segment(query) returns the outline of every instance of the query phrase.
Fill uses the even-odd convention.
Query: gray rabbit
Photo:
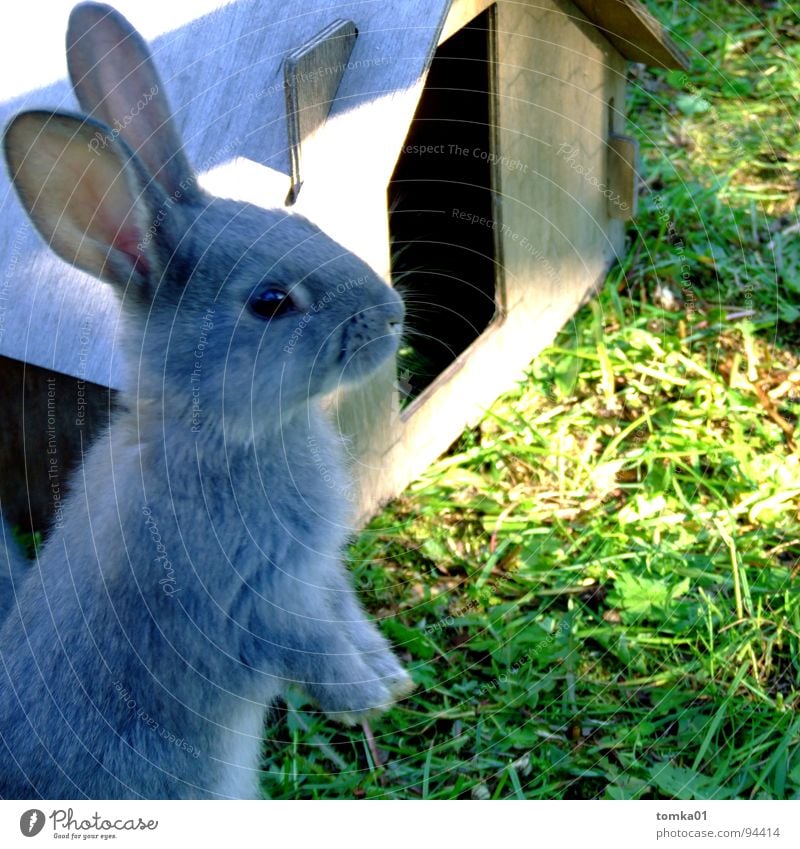
[[[70,77],[85,116],[38,111],[19,114],[6,130],[3,146],[14,185],[35,226],[58,255],[113,286],[123,304],[124,324],[117,341],[131,367],[127,404],[86,456],[45,545],[24,579],[14,570],[13,595],[0,636],[0,798],[245,798],[258,796],[260,747],[268,706],[291,685],[299,685],[329,715],[350,724],[383,709],[412,688],[411,680],[354,597],[340,553],[348,534],[342,442],[318,406],[321,395],[368,376],[396,352],[403,316],[402,299],[367,266],[300,216],[209,196],[199,189],[184,154],[156,69],[142,38],[120,14],[108,6],[88,2],[72,10],[67,39]]]

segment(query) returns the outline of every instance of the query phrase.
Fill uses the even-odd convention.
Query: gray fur
[[[6,129],[5,152],[17,191],[36,226],[59,255],[108,281],[123,299],[125,322],[118,344],[131,369],[126,408],[89,451],[35,566],[20,587],[0,633],[0,795],[4,798],[189,798],[258,796],[261,733],[269,705],[292,684],[302,687],[328,715],[352,723],[386,707],[412,687],[410,679],[354,597],[340,554],[347,537],[347,478],[340,440],[319,407],[320,396],[369,375],[395,353],[403,311],[399,297],[367,266],[300,216],[207,196],[196,187],[145,44],[121,15],[106,6],[85,3],[73,10],[68,38],[70,70],[81,106],[91,117],[23,112]],[[286,288],[295,307],[268,320],[252,313],[246,302],[263,281]],[[129,110],[147,82],[159,89],[156,97],[119,136],[108,129]],[[86,172],[94,182],[84,194],[74,175]],[[102,198],[96,216],[87,215],[86,203]]]

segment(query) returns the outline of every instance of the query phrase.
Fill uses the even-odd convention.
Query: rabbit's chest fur
[[[39,731],[41,747],[28,748],[32,759],[46,757],[44,751],[77,750],[64,739],[76,734],[81,739],[80,756],[97,759],[96,787],[69,787],[62,775],[84,774],[77,764],[61,763],[37,789],[44,797],[79,797],[83,795],[192,795],[255,796],[260,743],[267,706],[293,681],[304,679],[294,671],[290,657],[315,645],[315,627],[331,620],[329,587],[341,579],[340,549],[346,537],[341,496],[321,480],[307,451],[308,433],[284,439],[284,451],[262,462],[254,450],[203,455],[191,440],[142,439],[131,418],[116,425],[90,452],[64,506],[63,528],[55,527],[40,557],[40,570],[27,581],[20,595],[44,596],[44,603],[22,602],[5,623],[0,642],[13,664],[8,680],[22,683],[15,693],[8,685],[1,688],[0,709],[5,717],[18,713],[29,715]],[[126,786],[113,779],[134,750],[140,765],[135,786]],[[316,444],[332,451],[335,440],[325,423],[313,429]],[[108,733],[98,733],[98,724],[112,728],[120,750],[107,750]],[[342,477],[341,463],[331,454],[325,467]],[[178,776],[203,775],[196,787]],[[110,462],[113,474],[99,478]],[[8,725],[22,731],[25,721]]]

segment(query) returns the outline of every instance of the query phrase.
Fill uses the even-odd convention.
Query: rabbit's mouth
[[[398,347],[400,334],[389,325],[383,332],[367,332],[367,328],[358,325],[345,328],[340,344],[337,360],[342,382],[348,384],[358,383],[367,378],[395,354]]]

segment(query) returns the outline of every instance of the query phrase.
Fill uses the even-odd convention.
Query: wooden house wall
[[[609,217],[607,205],[607,138],[610,130],[624,127],[625,61],[567,0],[539,0],[534,4],[500,2],[495,9],[494,153],[495,223],[500,314],[487,331],[403,412],[389,386],[390,370],[344,401],[339,412],[343,430],[357,435],[351,451],[359,483],[358,511],[363,518],[405,487],[449,446],[464,428],[477,422],[501,392],[514,386],[534,356],[545,347],[598,285],[623,247],[624,224]]]

